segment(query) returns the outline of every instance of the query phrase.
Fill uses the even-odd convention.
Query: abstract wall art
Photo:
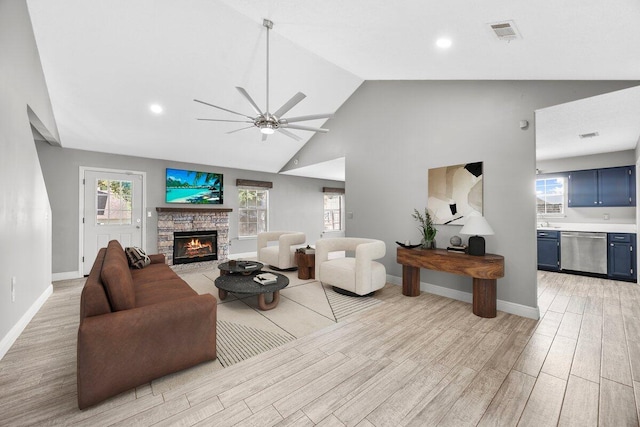
[[[432,215],[435,224],[461,225],[466,224],[466,218],[471,215],[483,215],[483,162],[476,162],[429,169],[428,174],[428,200],[427,205]]]

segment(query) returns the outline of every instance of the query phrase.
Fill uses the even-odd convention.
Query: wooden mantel
[[[219,213],[232,212],[232,208],[204,208],[192,206],[187,207],[156,207],[156,212],[212,212]]]

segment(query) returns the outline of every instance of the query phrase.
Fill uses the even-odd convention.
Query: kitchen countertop
[[[636,224],[596,223],[548,223],[548,226],[542,226],[538,225],[537,230],[562,231],[594,232],[621,233],[636,233]]]

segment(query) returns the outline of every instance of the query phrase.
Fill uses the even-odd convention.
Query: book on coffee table
[[[245,269],[251,269],[256,268],[257,264],[252,262],[244,262],[241,264],[239,264],[239,267]]]
[[[277,276],[271,273],[262,273],[257,275],[252,279],[256,282],[262,285],[266,285],[273,284],[277,282]]]

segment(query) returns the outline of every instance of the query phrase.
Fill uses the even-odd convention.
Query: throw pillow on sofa
[[[129,247],[125,248],[125,250],[130,268],[140,269],[144,268],[150,264],[150,259],[142,249],[137,247]]]

